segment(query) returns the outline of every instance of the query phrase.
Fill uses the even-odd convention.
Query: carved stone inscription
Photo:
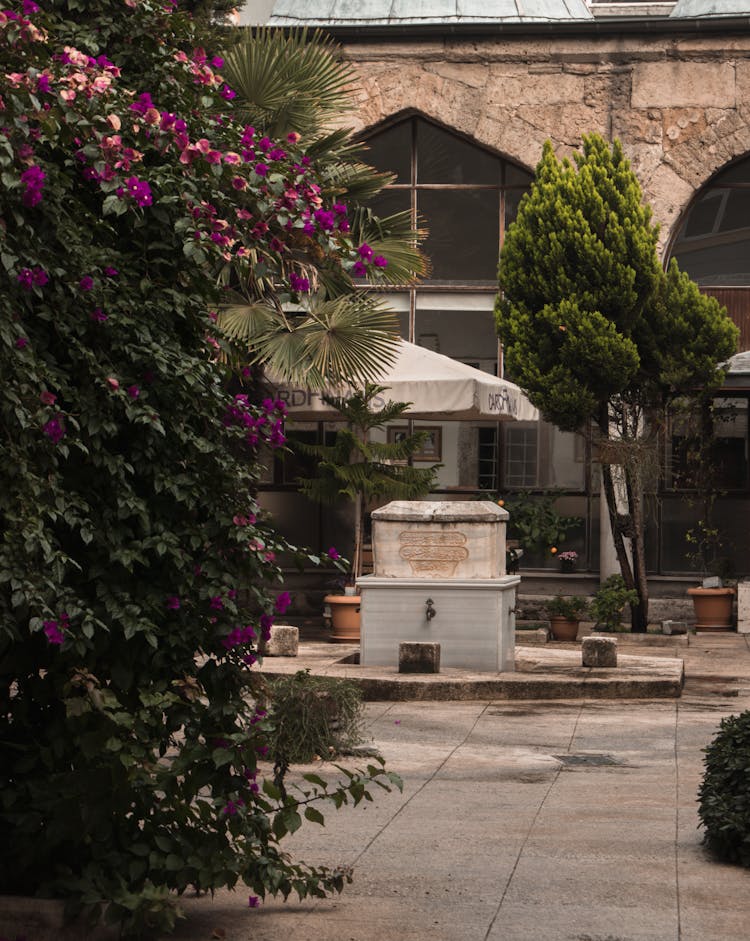
[[[411,530],[400,533],[399,540],[401,547],[399,554],[402,559],[408,561],[414,575],[438,577],[450,577],[454,575],[457,565],[469,557],[469,552],[464,546],[467,537],[461,532],[428,532]]]

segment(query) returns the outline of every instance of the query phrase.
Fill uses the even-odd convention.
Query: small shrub
[[[270,735],[270,750],[277,764],[286,765],[314,761],[315,757],[328,758],[341,754],[362,742],[363,705],[360,688],[352,682],[324,677],[311,676],[308,669],[271,683],[271,697],[270,720],[272,728]]]
[[[563,596],[557,595],[551,601],[547,603],[547,610],[549,615],[563,617],[572,620],[579,620],[583,618],[588,610],[588,603],[585,598],[578,596]]]
[[[591,604],[591,612],[600,630],[616,631],[621,623],[625,604],[636,604],[638,600],[637,592],[633,589],[627,589],[624,580],[621,575],[615,574],[606,579],[594,594]]]
[[[750,710],[739,715],[727,717],[721,721],[719,733],[705,750],[705,773],[698,794],[700,820],[705,830],[704,842],[723,860],[750,868],[750,749]]]

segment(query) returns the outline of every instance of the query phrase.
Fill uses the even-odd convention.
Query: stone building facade
[[[277,0],[270,23],[280,26],[322,26],[337,39],[359,75],[355,110],[341,118],[371,144],[373,165],[400,172],[382,207],[387,210],[411,206],[429,224],[435,261],[430,279],[410,292],[392,297],[405,337],[487,370],[503,369],[490,350],[497,253],[483,269],[445,270],[452,252],[459,259],[471,219],[462,224],[447,194],[441,211],[435,191],[451,189],[476,221],[490,199],[498,201],[497,250],[548,138],[560,156],[578,147],[583,133],[597,132],[608,139],[619,138],[661,227],[660,249],[665,265],[673,254],[705,290],[724,302],[741,330],[740,350],[750,350],[750,0],[682,0],[678,3],[603,3],[586,6],[582,0],[482,0]],[[475,490],[559,492],[559,509],[584,521],[569,547],[580,552],[581,567],[593,572],[605,567],[599,530],[600,506],[596,475],[586,444],[548,428],[485,428],[466,425],[455,432],[458,456],[454,476],[445,471],[444,492]],[[718,404],[716,432],[723,443],[725,483],[715,522],[726,532],[729,555],[740,574],[750,571],[750,440],[748,426],[750,391],[747,357],[740,357],[738,370]],[[687,575],[684,535],[700,514],[668,470],[681,433],[675,427],[664,442],[665,473],[650,530],[651,572],[656,576]],[[478,167],[496,159],[498,186],[487,184],[488,168],[471,176],[472,152]],[[484,354],[468,348],[466,337],[474,335]],[[534,565],[552,568],[551,559],[536,558]],[[436,153],[448,153],[441,171]],[[445,232],[456,231],[453,247]]]

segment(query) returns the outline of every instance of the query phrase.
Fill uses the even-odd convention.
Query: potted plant
[[[356,594],[356,581],[362,574],[365,513],[372,503],[396,499],[409,500],[423,496],[433,487],[438,464],[418,469],[408,464],[410,457],[421,449],[426,436],[425,432],[400,435],[397,441],[389,442],[370,441],[370,432],[398,419],[408,408],[410,403],[390,402],[375,410],[372,402],[383,394],[387,387],[366,382],[363,389],[346,398],[324,396],[324,400],[337,408],[347,426],[338,431],[333,445],[296,444],[303,452],[318,458],[316,477],[299,480],[300,492],[319,503],[333,504],[344,497],[354,503],[353,524],[353,559],[344,594],[329,594],[323,599],[331,612],[333,642],[357,642],[359,638],[359,616],[360,596]]]
[[[582,520],[578,517],[565,517],[558,513],[554,506],[559,494],[549,493],[533,494],[524,491],[516,493],[506,498],[499,497],[496,502],[507,510],[509,514],[507,534],[508,540],[508,549],[516,551],[516,557],[512,561],[517,569],[517,563],[521,556],[530,554],[543,559],[549,551],[554,556],[557,552],[556,545],[564,540],[569,530],[579,525]]]
[[[547,605],[547,612],[549,616],[551,632],[555,640],[566,641],[576,641],[580,621],[586,614],[588,610],[588,603],[585,598],[578,596],[566,596],[556,595]]]
[[[621,574],[615,574],[608,577],[594,593],[590,606],[590,610],[595,622],[595,630],[611,632],[616,631],[621,626],[624,609],[626,604],[638,604],[638,595],[636,589],[628,589]]]
[[[578,557],[578,553],[574,550],[567,550],[558,554],[558,558],[561,572],[566,573],[571,573],[575,571]]]

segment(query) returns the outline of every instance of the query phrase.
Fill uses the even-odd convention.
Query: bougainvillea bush
[[[218,360],[224,342],[213,323],[221,299],[215,274],[225,263],[253,266],[278,292],[301,290],[284,244],[291,229],[303,231],[313,252],[339,259],[344,270],[363,261],[347,238],[345,212],[326,206],[316,185],[314,167],[294,140],[270,141],[225,113],[234,93],[221,77],[221,60],[202,49],[194,23],[165,0],[58,0],[43,5],[26,0],[0,12],[0,269],[0,435],[0,886],[5,892],[66,898],[71,909],[107,910],[129,932],[168,927],[174,919],[173,897],[190,886],[209,891],[243,881],[251,888],[250,907],[268,892],[318,894],[341,887],[346,875],[290,862],[277,843],[306,816],[321,823],[320,802],[359,802],[372,782],[388,787],[392,781],[377,764],[330,788],[313,777],[296,798],[261,775],[269,721],[259,704],[256,643],[288,603],[274,559],[283,548],[252,499],[259,449],[283,444],[282,406],[229,393]]]

